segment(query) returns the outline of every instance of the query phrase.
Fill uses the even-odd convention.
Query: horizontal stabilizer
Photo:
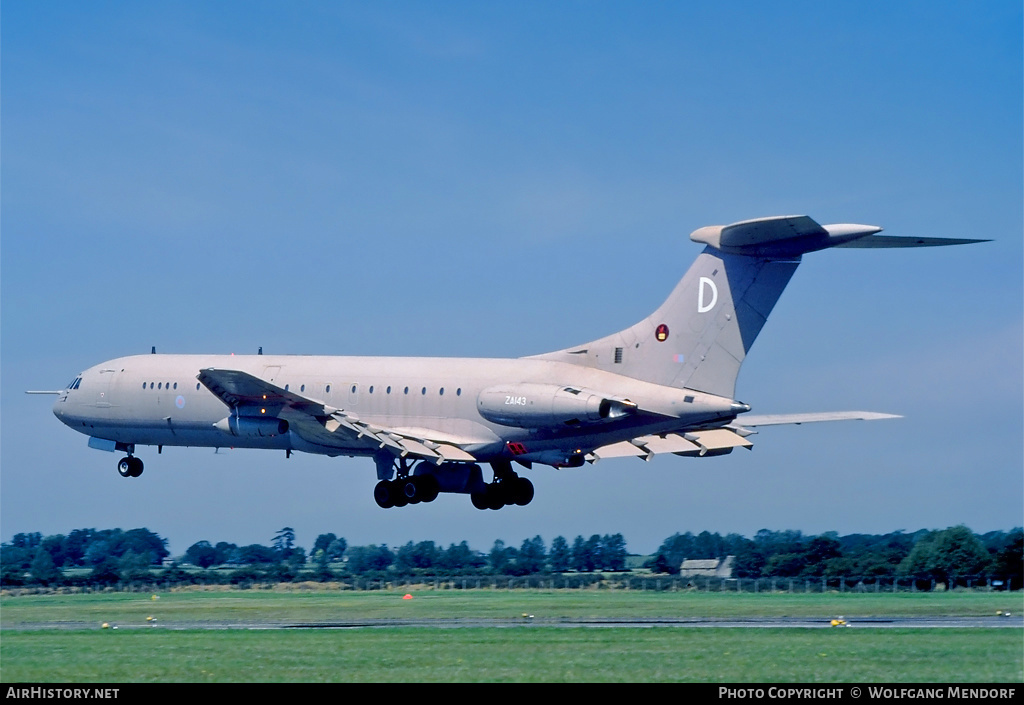
[[[796,258],[805,253],[824,249],[879,233],[883,228],[871,225],[849,224],[820,225],[807,215],[792,216],[777,216],[743,221],[723,226],[705,226],[690,234],[691,240],[702,243],[722,252],[774,259]]]
[[[854,224],[821,225],[806,215],[769,217],[743,221],[723,226],[708,226],[700,228],[691,234],[691,240],[702,243],[722,252],[774,259],[796,258],[803,254],[834,247],[859,248],[884,248],[925,247],[979,243],[988,240],[893,236],[876,235],[883,229],[877,226]]]
[[[854,248],[887,248],[926,247],[969,244],[991,241],[982,239],[927,238],[904,236],[891,236],[872,235],[835,245],[835,247]]]

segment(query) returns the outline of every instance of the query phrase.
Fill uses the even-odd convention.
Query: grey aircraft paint
[[[748,438],[758,426],[831,420],[893,418],[889,415],[862,411],[751,417],[749,406],[734,399],[736,379],[742,362],[805,253],[832,247],[920,247],[981,241],[879,236],[880,227],[846,224],[822,226],[806,216],[781,216],[697,229],[690,238],[707,245],[661,307],[631,328],[583,345],[522,359],[194,355],[140,355],[110,360],[85,371],[59,393],[53,411],[64,424],[88,436],[90,447],[127,453],[117,466],[123,477],[138,477],[144,467],[135,453],[137,445],[259,448],[322,454],[374,457],[379,480],[374,497],[382,508],[435,499],[439,492],[466,493],[480,509],[530,502],[534,487],[512,467],[529,468],[535,463],[558,467],[577,466],[608,457],[634,456],[649,459],[660,452],[700,458],[752,446]],[[479,463],[490,463],[494,480],[485,482]]]

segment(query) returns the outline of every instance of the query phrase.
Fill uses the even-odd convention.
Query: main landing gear
[[[131,455],[128,455],[120,460],[117,467],[119,474],[123,477],[138,477],[143,473],[144,467],[143,461],[139,458]]]
[[[476,508],[483,510],[487,509],[496,510],[512,505],[525,506],[532,501],[534,494],[534,488],[532,484],[527,478],[518,476],[512,469],[510,461],[496,461],[491,463],[494,473],[494,481],[484,486],[484,490],[471,493],[471,501]]]
[[[420,464],[413,475],[404,457],[398,460],[397,466],[390,465],[385,458],[380,458],[379,477],[388,477],[389,472],[396,472],[397,476],[393,479],[381,479],[374,488],[374,499],[381,508],[389,508],[434,501],[440,493],[469,494],[473,504],[476,508],[497,510],[509,505],[526,506],[534,497],[534,487],[530,481],[515,474],[509,461],[498,461],[491,463],[494,473],[494,481],[488,484],[483,481],[480,465],[460,463],[438,467],[425,462]]]
[[[397,507],[424,502],[431,502],[436,499],[440,491],[439,483],[433,475],[422,475],[410,477],[399,477],[394,480],[385,480],[378,482],[374,490],[374,498],[378,505],[383,508]]]

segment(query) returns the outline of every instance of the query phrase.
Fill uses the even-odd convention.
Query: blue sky
[[[1022,208],[1022,11],[1019,2],[543,3],[141,3],[5,2],[2,7],[0,151],[0,538],[20,532],[144,526],[170,539],[176,553],[198,540],[267,543],[281,526],[294,526],[301,546],[330,530],[351,543],[467,540],[479,550],[528,538],[623,533],[631,551],[649,552],[676,531],[754,534],[760,528],[873,533],[966,524],[978,532],[1024,524]],[[97,451],[51,416],[49,398],[25,396],[24,389],[57,388],[94,363],[127,354],[158,351],[461,356],[521,356],[587,341],[630,325],[658,306],[700,250],[687,235],[700,226],[769,215],[806,213],[819,221],[879,224],[887,234],[992,238],[986,245],[911,251],[839,250],[808,255],[747,359],[736,393],[758,413],[862,409],[904,414],[898,421],[764,429],[751,451],[703,461],[675,458],[605,461],[580,470],[534,469],[537,497],[529,507],[482,513],[458,495],[402,510],[381,510],[372,502],[373,466],[368,460],[198,449],[143,450],[147,474],[133,482],[117,476],[114,455]]]

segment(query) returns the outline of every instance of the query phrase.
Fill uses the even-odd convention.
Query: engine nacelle
[[[612,398],[590,391],[572,387],[543,384],[524,383],[513,385],[500,385],[484,389],[478,396],[478,411],[485,419],[502,425],[524,428],[544,428],[589,425],[607,422],[635,413],[637,406],[628,400]]]
[[[288,421],[274,417],[252,417],[231,415],[214,424],[217,429],[225,433],[238,437],[250,438],[271,437],[282,435],[288,432]]]

